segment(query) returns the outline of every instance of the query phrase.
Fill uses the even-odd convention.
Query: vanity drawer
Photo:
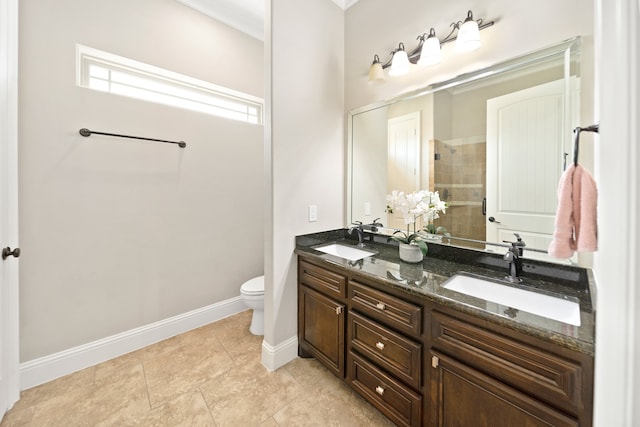
[[[419,391],[422,381],[421,366],[422,345],[419,344],[385,328],[381,325],[355,313],[349,311],[349,337],[351,348],[356,350],[390,373],[408,384]]]
[[[349,352],[349,375],[350,385],[368,401],[377,408],[397,425],[404,426],[419,426],[421,422],[422,400],[421,396],[383,372],[354,353]]]
[[[343,276],[302,260],[300,260],[298,274],[299,282],[306,285],[327,295],[337,296],[342,298],[346,297],[346,277]]]
[[[422,307],[408,302],[398,298],[352,281],[349,285],[349,295],[350,303],[352,308],[402,332],[415,336],[420,336],[422,329]]]
[[[497,334],[438,312],[433,312],[431,322],[432,346],[452,356],[468,365],[534,397],[575,414],[585,406],[582,398],[583,376],[582,366],[574,362],[548,352]]]

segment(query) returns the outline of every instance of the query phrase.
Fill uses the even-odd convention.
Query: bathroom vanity
[[[397,425],[422,426],[461,425],[510,426],[523,425],[587,426],[592,425],[594,332],[595,312],[592,302],[594,283],[590,270],[530,260],[524,262],[521,284],[509,284],[504,279],[508,267],[500,254],[452,247],[445,244],[429,244],[429,254],[421,264],[408,264],[398,260],[398,247],[382,236],[373,234],[362,249],[373,255],[362,257],[350,253],[339,255],[318,251],[331,243],[353,249],[358,242],[343,229],[298,237],[295,251],[298,256],[298,325],[299,353],[301,357],[314,357]],[[525,311],[496,300],[487,293],[487,299],[450,286],[453,278],[462,275],[479,280],[477,288],[484,283],[532,293],[524,295],[525,305],[539,295],[553,298],[577,311],[571,319],[553,319],[554,313]]]

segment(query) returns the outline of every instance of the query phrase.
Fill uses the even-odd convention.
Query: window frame
[[[83,45],[76,44],[76,82],[77,86],[89,89],[156,103],[182,109],[257,125],[264,125],[264,99],[188,76]],[[150,99],[146,97],[118,92],[114,92],[110,87],[114,83],[111,76],[111,72],[124,73],[136,78],[141,78],[162,85],[168,85],[183,92],[190,92],[194,93],[194,98],[179,96],[174,93],[154,91],[136,86],[130,86],[133,90],[144,91],[157,94],[165,98],[173,98],[184,101],[183,103],[200,104],[202,108],[190,108],[176,103]],[[109,71],[109,78],[101,80],[108,83],[109,89],[105,90],[92,87],[91,82],[90,69],[92,65],[104,68]],[[206,97],[217,100],[222,104],[231,102],[243,107],[239,109],[226,107],[196,99],[195,95],[199,98]],[[216,113],[210,110],[220,110],[228,114],[222,114]],[[204,107],[211,111],[203,111]],[[116,85],[123,85],[115,82]]]

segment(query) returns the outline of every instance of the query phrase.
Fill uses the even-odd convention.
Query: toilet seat
[[[264,276],[259,276],[248,281],[244,283],[241,287],[241,294],[248,296],[255,296],[264,295]]]

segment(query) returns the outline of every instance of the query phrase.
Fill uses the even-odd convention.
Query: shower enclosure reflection
[[[453,146],[438,140],[434,140],[434,190],[439,192],[441,199],[447,202],[448,206],[447,213],[434,221],[435,226],[443,226],[451,235],[476,240],[485,240],[486,233],[485,218],[483,214],[483,200],[486,194],[486,141],[467,141],[463,144]],[[467,242],[470,246],[483,247],[483,245]]]

